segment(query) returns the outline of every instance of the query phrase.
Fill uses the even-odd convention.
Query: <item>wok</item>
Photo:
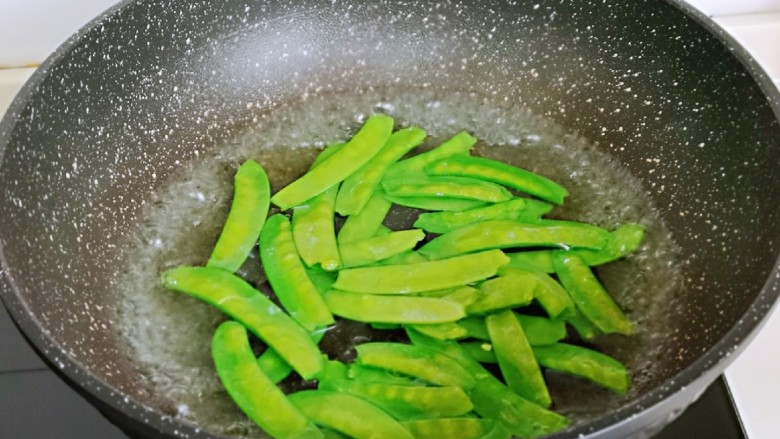
[[[584,416],[556,437],[649,437],[681,413],[723,371],[755,334],[778,296],[780,240],[780,108],[780,95],[752,58],[709,19],[679,1],[478,2],[228,1],[126,1],[103,14],[60,47],[36,72],[17,97],[0,126],[0,193],[3,301],[26,336],[58,372],[131,435],[142,437],[216,437],[186,417],[169,398],[155,393],[118,323],[126,305],[127,253],[140,245],[132,234],[161,201],[160,192],[203,160],[264,139],[248,135],[258,123],[309,101],[325,121],[330,112],[349,114],[353,118],[319,128],[310,114],[303,118],[316,128],[289,137],[291,143],[261,157],[282,182],[300,171],[308,150],[356,127],[358,118],[373,111],[401,112],[399,98],[420,97],[431,105],[414,113],[423,116],[441,105],[463,124],[453,129],[480,127],[487,137],[499,123],[494,114],[537,114],[574,142],[585,141],[635,177],[673,237],[680,285],[660,309],[666,326],[653,338],[652,375],[633,370],[636,391]],[[205,194],[207,205],[220,203],[208,187],[194,186],[195,198]],[[176,329],[138,321],[153,331],[175,335]],[[227,176],[234,157],[213,168]],[[518,152],[528,145],[528,136],[516,142]],[[204,344],[192,337],[192,350]],[[279,122],[276,133],[289,128]]]

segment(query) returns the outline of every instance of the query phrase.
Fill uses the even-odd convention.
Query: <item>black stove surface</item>
[[[43,363],[28,345],[12,322],[4,307],[0,306],[0,439],[25,439],[40,438],[63,439],[128,439],[126,435],[112,424],[75,391],[67,385]],[[714,439],[746,439],[723,378],[719,378],[688,410],[653,439],[709,438]]]

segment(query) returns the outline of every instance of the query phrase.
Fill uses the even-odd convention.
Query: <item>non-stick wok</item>
[[[160,190],[204,156],[215,153],[284,103],[326,94],[339,109],[341,96],[358,93],[383,97],[415,90],[466,95],[461,105],[472,110],[485,99],[523,107],[594,144],[637,177],[659,211],[677,246],[681,285],[674,304],[664,311],[670,323],[659,336],[656,373],[639,381],[642,391],[554,436],[559,437],[648,437],[676,417],[722,372],[751,338],[778,297],[780,238],[780,95],[750,56],[709,19],[679,1],[374,1],[196,1],[125,1],[92,22],[57,50],[36,72],[17,97],[0,126],[0,205],[3,300],[25,335],[55,369],[129,433],[144,437],[213,437],[168,409],[170,403],[140,383],[139,368],[115,325],[122,249]],[[282,166],[300,153],[293,148],[274,155],[269,166]]]

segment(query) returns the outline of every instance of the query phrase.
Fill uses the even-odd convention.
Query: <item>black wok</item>
[[[486,102],[520,107],[591,143],[636,177],[675,239],[681,286],[663,312],[668,324],[654,347],[654,374],[637,380],[637,391],[596,413],[589,414],[555,437],[649,437],[677,416],[718,376],[752,338],[778,296],[780,240],[780,94],[750,56],[710,20],[679,1],[402,2],[314,1],[232,1],[124,2],[91,23],[56,51],[36,72],[17,97],[0,126],[0,235],[3,301],[29,340],[61,374],[129,433],[144,437],[214,437],[176,412],[174,402],[154,392],[118,324],[127,250],[133,242],[132,233],[160,200],[159,192],[202,160],[238,143],[262,118],[314,96],[340,112],[356,101],[342,98],[359,94],[379,106],[354,108],[353,116],[392,109],[392,96],[459,96],[463,111],[479,115]],[[268,154],[266,164],[289,178],[300,169],[287,164],[305,159],[306,148]],[[327,134],[354,129],[355,119],[300,140],[309,146],[328,141]]]

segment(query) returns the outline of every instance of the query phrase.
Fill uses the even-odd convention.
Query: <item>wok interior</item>
[[[660,371],[647,386],[655,388],[711,348],[732,326],[756,324],[741,318],[759,294],[780,251],[779,193],[768,189],[780,184],[780,127],[764,95],[738,61],[710,34],[670,5],[660,3],[578,2],[575,6],[541,1],[516,4],[467,2],[437,4],[389,2],[320,4],[306,1],[261,4],[231,2],[131,3],[96,25],[47,69],[18,116],[4,154],[0,179],[3,218],[2,245],[8,274],[34,321],[63,351],[46,355],[67,355],[108,385],[154,408],[163,404],[139,384],[138,371],[111,319],[117,299],[116,281],[127,232],[142,220],[144,208],[156,202],[154,193],[191,163],[244,132],[258,115],[308,95],[327,94],[338,102],[340,94],[374,90],[449,89],[520,105],[579,134],[613,156],[643,182],[679,245],[684,286],[659,354]]]

